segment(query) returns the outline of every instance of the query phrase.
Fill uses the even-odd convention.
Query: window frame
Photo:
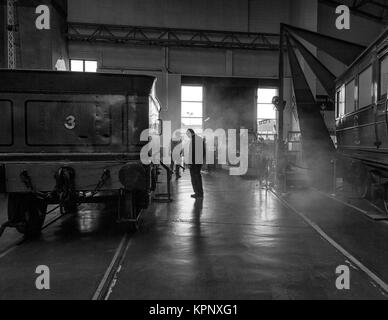
[[[181,129],[185,129],[183,128],[187,127],[183,125],[183,119],[201,119],[201,132],[196,132],[197,134],[201,134],[204,129],[204,114],[205,94],[205,89],[203,85],[197,84],[181,84],[181,99],[180,97],[181,113],[180,119],[181,125]],[[200,103],[202,108],[202,117],[188,117],[183,115],[183,103]],[[197,100],[183,100],[182,93],[183,86],[184,87],[194,87],[201,88],[202,90],[202,99],[201,101]],[[194,126],[194,130],[196,128],[195,124]]]
[[[337,110],[336,113],[337,119],[339,119],[345,116],[346,106],[346,87],[345,83],[341,83],[343,84],[337,88],[336,93],[336,100],[337,98],[336,105]],[[343,100],[342,102],[341,100],[342,89],[343,91]],[[341,101],[343,104],[342,109],[340,105],[341,103]],[[342,110],[342,114],[341,112]]]
[[[378,96],[378,100],[382,100],[387,98],[388,88],[386,93],[382,94],[382,70],[381,65],[382,67],[382,62],[386,59],[388,63],[388,53],[386,53],[381,56],[381,57],[378,58]]]
[[[85,72],[92,73],[97,73],[98,71],[98,60],[94,59],[81,59],[71,58],[70,60],[69,58],[70,71],[73,72],[82,72],[87,73]],[[83,70],[81,71],[73,71],[72,68],[72,61],[82,61],[83,65]],[[95,72],[89,71],[85,71],[86,63],[87,62],[96,62],[96,70]]]
[[[358,81],[357,82],[357,109],[355,110],[361,110],[359,109],[365,108],[373,104],[373,64],[369,64],[369,65],[360,71],[357,76]],[[360,101],[360,77],[363,73],[367,71],[369,68],[371,71],[371,75],[370,92],[371,96],[370,97],[371,102],[367,105],[363,106],[361,106]]]
[[[256,129],[257,137],[265,137],[267,141],[276,141],[276,138],[278,134],[278,129],[279,115],[278,111],[272,102],[267,103],[259,102],[259,90],[273,90],[277,91],[275,96],[279,96],[279,88],[275,86],[261,86],[257,88],[256,93],[256,118],[255,125]],[[275,118],[259,118],[259,105],[272,105],[275,110]],[[262,121],[271,121],[269,122],[275,121],[276,131],[277,132],[272,134],[268,133],[261,133],[259,130],[259,122]],[[268,137],[273,137],[273,139],[268,139]]]
[[[345,104],[344,111],[344,115],[347,115],[357,111],[357,105],[356,92],[357,84],[356,77],[355,77],[350,80],[346,82],[345,83],[345,93],[344,106]],[[353,97],[353,107],[352,111],[348,112],[347,109],[347,92],[346,87],[352,82],[354,82]]]

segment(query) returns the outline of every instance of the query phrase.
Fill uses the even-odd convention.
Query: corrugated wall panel
[[[291,0],[273,0],[269,1],[257,0],[250,0],[250,32],[260,32],[279,33],[280,29],[280,23],[289,23],[290,19],[290,6],[293,1]]]
[[[247,31],[248,4],[248,0],[236,1],[212,0],[213,1],[203,0],[146,0],[126,0],[85,0],[81,1],[69,0],[69,21],[78,22],[148,26],[209,29],[224,30]]]

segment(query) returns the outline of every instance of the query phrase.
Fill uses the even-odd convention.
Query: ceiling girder
[[[256,33],[208,30],[184,29],[180,29],[153,27],[126,26],[80,23],[75,23],[69,22],[66,35],[69,40],[76,41],[101,42],[108,42],[141,45],[151,45],[167,47],[187,47],[210,48],[227,49],[262,50],[279,51],[279,34],[269,33]]]

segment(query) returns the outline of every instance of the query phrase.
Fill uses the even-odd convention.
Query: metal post
[[[281,189],[283,185],[282,179],[284,179],[283,174],[283,168],[282,170],[284,159],[283,145],[284,127],[284,67],[284,27],[285,26],[281,25],[280,34],[280,41],[279,45],[280,49],[279,54],[279,103],[278,110],[279,114],[278,123],[278,134],[276,156],[276,183]]]
[[[336,196],[337,184],[337,160],[335,159],[334,158],[331,162],[333,166],[333,191],[332,195],[335,196]]]
[[[167,192],[162,192],[164,191],[157,193],[156,193],[158,189],[158,184],[162,184],[162,182],[156,182],[157,184],[155,191],[155,196],[154,194],[153,200],[157,202],[167,203],[173,201],[171,194],[171,188],[172,172],[169,167],[164,164],[161,162],[160,164],[161,170],[165,169],[166,175],[166,186]],[[158,178],[159,180],[159,174],[158,176],[157,180]]]

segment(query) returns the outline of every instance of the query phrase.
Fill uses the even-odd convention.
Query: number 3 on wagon
[[[74,120],[76,120],[74,116],[71,115],[67,117],[65,122],[64,125],[68,130],[73,130],[76,126],[76,121]]]

